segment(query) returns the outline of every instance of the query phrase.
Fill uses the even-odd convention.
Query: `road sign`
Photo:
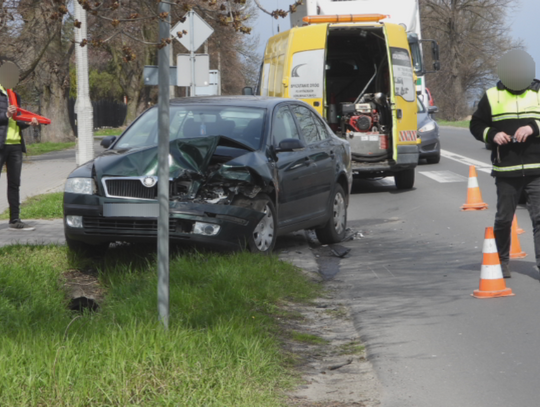
[[[149,85],[153,85],[158,86],[158,66],[144,66],[143,72],[144,84],[148,86]],[[177,82],[177,69],[174,65],[169,68],[169,80],[170,86],[178,86],[176,80]]]
[[[176,82],[177,86],[208,86],[209,82],[209,54],[194,54],[193,56],[189,54],[177,54],[177,75]],[[195,84],[192,83],[192,79],[194,76]],[[193,65],[191,58],[195,59]],[[192,75],[192,69],[194,69],[194,75]]]
[[[194,52],[203,44],[214,31],[212,27],[194,11],[191,11],[187,13],[185,22],[179,22],[171,29],[170,33],[173,38],[175,38],[187,49]],[[182,38],[178,37],[177,32],[187,31],[187,33],[182,35]],[[193,25],[191,25],[190,19],[193,19]],[[193,45],[191,42],[191,36],[193,36]]]

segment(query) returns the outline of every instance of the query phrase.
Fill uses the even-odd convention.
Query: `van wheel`
[[[329,220],[327,222],[323,227],[315,230],[317,238],[321,244],[333,244],[342,241],[345,237],[346,232],[347,212],[346,197],[343,189],[340,184],[336,184],[333,197],[331,204]]]
[[[415,172],[414,167],[413,169],[409,169],[401,171],[395,174],[394,176],[396,188],[401,190],[404,189],[410,189],[414,186],[415,178]]]
[[[77,240],[72,239],[67,236],[65,236],[67,247],[72,251],[80,255],[88,257],[103,257],[109,247],[110,243],[102,243],[95,245],[88,244]]]

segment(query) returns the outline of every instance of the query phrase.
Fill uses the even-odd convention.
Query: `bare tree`
[[[2,44],[2,57],[14,60],[22,70],[21,83],[18,89],[26,99],[33,98],[33,104],[41,106],[41,114],[54,119],[50,126],[42,126],[42,141],[63,141],[73,137],[69,121],[67,105],[70,85],[69,64],[75,46],[88,46],[109,53],[114,65],[113,71],[128,100],[128,122],[137,115],[141,98],[143,66],[154,61],[157,49],[172,43],[172,38],[157,38],[157,21],[169,15],[158,15],[158,0],[0,0],[0,40]],[[246,25],[254,9],[246,4],[247,0],[197,0],[172,1],[172,17],[180,19],[193,7],[217,30],[209,41],[211,58],[216,62],[218,54],[221,61],[224,94],[238,93],[246,81],[246,76],[253,76],[253,68],[246,70],[243,62],[253,60],[252,45],[238,34],[249,34],[252,30]],[[73,41],[73,30],[81,25],[69,13],[71,1],[78,1],[87,11],[90,19],[88,38],[76,45]],[[263,10],[276,18],[284,17],[296,7],[297,2],[291,6],[289,11],[279,10],[271,11]]]
[[[12,60],[17,63],[21,71],[21,83],[18,89],[23,95],[23,102],[30,102],[35,105],[41,106],[41,114],[54,119],[50,125],[42,127],[42,140],[47,141],[64,141],[70,138],[72,132],[69,122],[67,106],[67,100],[69,92],[69,61],[74,49],[73,44],[66,36],[65,25],[61,18],[49,18],[60,9],[67,12],[65,1],[41,0],[11,0],[3,2],[0,12],[0,40],[2,44],[2,56]]]
[[[471,105],[486,88],[494,85],[496,77],[496,66],[499,57],[508,50],[521,47],[521,42],[511,39],[507,16],[515,4],[515,0],[420,0],[422,31],[422,37],[437,40],[440,47],[441,71],[437,74],[428,76],[427,83],[441,112],[441,117],[448,120],[460,120],[470,113]]]

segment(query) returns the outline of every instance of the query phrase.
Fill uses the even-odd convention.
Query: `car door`
[[[310,192],[309,212],[313,215],[322,215],[327,211],[328,205],[328,201],[336,176],[335,153],[333,144],[326,129],[319,116],[305,105],[293,104],[292,109],[306,145],[307,160],[311,166],[311,171],[305,179],[305,183],[309,184]]]
[[[294,119],[294,114],[291,110],[288,103],[284,103],[275,108],[272,120],[272,129],[271,142],[276,152],[277,159],[275,165],[278,181],[278,222],[281,228],[301,221],[311,216],[312,212],[311,202],[313,197],[313,173],[315,164],[310,157],[306,149],[291,151],[279,151],[278,145],[282,140],[291,138],[301,140],[300,132]]]

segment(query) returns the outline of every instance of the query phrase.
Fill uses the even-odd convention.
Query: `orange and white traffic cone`
[[[517,220],[517,215],[514,215],[514,221],[516,224],[516,230],[518,235],[521,234],[525,233],[525,231],[521,228],[520,228],[518,223]]]
[[[467,202],[461,207],[462,211],[483,210],[487,209],[488,205],[483,202],[480,189],[478,184],[476,168],[471,165],[469,169],[468,189],[467,196]]]
[[[510,258],[523,258],[527,256],[527,254],[523,251],[522,251],[518,236],[517,229],[517,218],[515,215],[512,223],[511,230],[511,241],[510,254]]]
[[[493,231],[493,227],[487,227],[485,233],[485,238],[483,248],[483,260],[481,268],[481,274],[480,278],[479,289],[470,294],[476,298],[489,298],[509,296],[515,295],[510,288],[507,288],[503,275]]]

